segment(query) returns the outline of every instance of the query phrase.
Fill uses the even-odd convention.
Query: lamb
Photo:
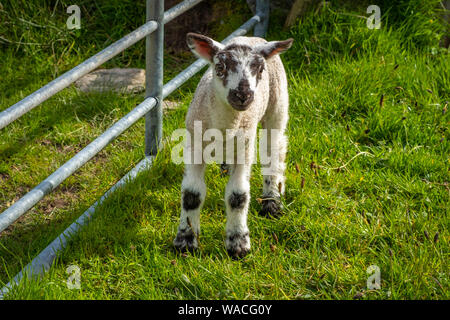
[[[201,34],[187,33],[187,44],[195,55],[209,62],[210,66],[200,81],[186,116],[186,128],[191,138],[200,123],[202,134],[209,129],[219,130],[225,137],[222,141],[224,149],[234,148],[232,153],[223,158],[223,163],[228,169],[230,177],[225,190],[225,199],[227,219],[226,226],[226,248],[230,256],[235,259],[243,258],[251,249],[247,217],[250,198],[250,180],[251,166],[255,159],[255,147],[257,136],[257,126],[260,121],[265,134],[261,134],[260,145],[266,148],[270,159],[269,163],[261,164],[263,176],[262,208],[260,214],[266,216],[275,216],[281,213],[280,198],[285,190],[285,158],[287,150],[287,139],[285,132],[288,119],[288,92],[286,74],[279,55],[291,47],[293,39],[269,42],[259,37],[235,37],[226,46]],[[185,157],[185,170],[181,188],[181,214],[177,235],[173,242],[175,248],[181,251],[198,249],[198,236],[200,232],[200,212],[206,196],[206,186],[204,180],[206,161],[194,161],[196,150],[205,148],[205,142],[189,138],[184,149]],[[239,148],[238,139],[242,139],[244,148]],[[242,155],[243,161],[237,161],[238,155]]]

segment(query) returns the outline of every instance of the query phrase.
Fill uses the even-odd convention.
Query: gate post
[[[265,38],[268,27],[269,19],[270,4],[270,0],[256,0],[256,14],[261,17],[261,21],[257,24],[256,25],[254,29],[254,34],[255,36]]]
[[[145,156],[156,156],[161,142],[163,121],[162,103],[163,73],[164,37],[164,0],[146,0],[146,21],[154,20],[158,25],[158,29],[146,37],[146,66],[145,77],[146,83],[145,94],[145,98],[154,97],[157,101],[156,106],[145,115]]]

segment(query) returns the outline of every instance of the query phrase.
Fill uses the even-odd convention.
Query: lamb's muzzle
[[[235,89],[230,89],[227,98],[227,100],[233,108],[239,111],[243,111],[246,110],[254,99],[254,91],[251,90],[249,83],[247,79],[242,79],[239,83],[238,87]]]

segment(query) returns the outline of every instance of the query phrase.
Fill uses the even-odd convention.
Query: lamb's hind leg
[[[181,210],[180,222],[177,235],[173,242],[175,248],[181,251],[191,251],[194,249],[198,248],[198,243],[197,238],[200,232],[200,211],[206,196],[206,186],[204,180],[205,164],[185,164],[185,172],[181,189],[182,189]]]
[[[285,161],[287,149],[287,138],[285,134],[285,130],[287,121],[287,115],[283,112],[270,113],[263,122],[263,131],[260,138],[260,151],[261,165],[263,181],[262,207],[259,214],[263,216],[271,216],[275,217],[281,214],[282,208],[280,198],[284,194],[285,186]],[[287,112],[287,108],[282,108]]]

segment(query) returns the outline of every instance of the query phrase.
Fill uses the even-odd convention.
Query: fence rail
[[[82,63],[70,70],[7,109],[0,113],[0,130],[49,98],[99,66],[153,32],[158,29],[158,23],[155,21],[148,21],[148,22],[96,54]],[[178,16],[202,1],[204,0],[187,0],[173,7],[164,14],[164,24],[169,22]]]
[[[164,12],[164,0],[147,0],[147,22],[142,26],[85,61],[6,110],[0,113],[0,129],[12,122],[76,80],[146,36],[146,99],[137,106],[69,160],[63,165],[0,215],[0,233],[9,226],[55,188],[105,147],[113,140],[142,117],[146,116],[146,146],[145,157],[129,172],[112,187],[61,234],[54,240],[0,291],[0,300],[4,297],[11,288],[25,277],[39,276],[50,268],[58,252],[65,248],[68,240],[84,225],[88,223],[98,205],[102,203],[113,191],[135,177],[142,170],[149,167],[159,148],[162,135],[162,100],[170,94],[205,66],[207,62],[199,59],[163,86],[162,82],[163,74],[163,25],[203,0],[187,0]],[[256,0],[256,14],[221,42],[226,43],[232,38],[246,34],[251,28],[255,27],[255,35],[263,36],[267,27],[269,0]]]

